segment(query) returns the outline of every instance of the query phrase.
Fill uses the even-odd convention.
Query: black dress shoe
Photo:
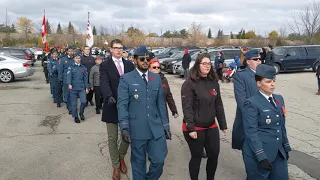
[[[79,115],[81,120],[85,120],[84,114],[80,113]]]
[[[60,108],[62,106],[59,104],[57,104],[57,107]]]
[[[100,110],[96,110],[96,114],[101,114]]]
[[[79,117],[78,119],[77,117],[74,119],[75,123],[80,123]]]
[[[72,115],[72,111],[69,111],[69,115]]]
[[[90,105],[93,106],[96,104],[92,101],[90,101]]]

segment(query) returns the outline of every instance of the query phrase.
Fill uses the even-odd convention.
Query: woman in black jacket
[[[206,169],[207,173],[207,180],[213,180],[217,166],[220,147],[220,142],[218,126],[217,127],[216,118],[217,118],[220,128],[225,134],[227,127],[226,120],[219,86],[218,79],[213,71],[209,54],[201,54],[197,59],[193,67],[190,72],[190,76],[183,84],[181,89],[182,107],[184,116],[183,121],[183,132],[191,153],[191,159],[189,163],[189,172],[192,180],[198,180],[198,176],[200,167],[203,150],[205,148],[208,156]]]
[[[173,98],[172,93],[171,93],[169,85],[167,80],[163,73],[160,72],[160,62],[156,59],[151,59],[149,62],[149,71],[154,73],[159,74],[162,82],[162,86],[164,90],[164,97],[165,101],[168,105],[172,113],[172,117],[173,115],[175,119],[176,118],[179,116],[177,110],[174,99]],[[168,110],[167,111],[167,116],[169,120]],[[166,107],[167,109],[167,106]]]

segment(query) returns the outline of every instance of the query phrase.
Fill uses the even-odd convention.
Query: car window
[[[0,57],[0,61],[3,61],[7,59],[4,58]]]
[[[308,47],[307,49],[309,57],[310,56],[315,56],[316,57],[320,56],[320,46],[318,47]]]
[[[227,51],[222,51],[224,55],[224,59],[234,59],[235,56],[240,56],[240,51],[238,50],[225,50]]]
[[[0,49],[0,54],[10,54],[10,53],[9,49]]]
[[[301,57],[303,57],[307,56],[307,55],[306,51],[304,47],[300,47],[302,48],[297,48],[299,53]]]
[[[295,49],[289,49],[287,53],[288,55],[293,56],[297,56],[297,50]]]
[[[277,47],[273,49],[273,52],[277,55],[284,55],[284,54],[286,50],[286,48],[283,48]]]
[[[27,53],[25,54],[33,54],[35,53],[28,49],[23,50]]]
[[[212,51],[208,53],[210,55],[210,59],[213,60],[215,60],[216,55],[217,51]]]
[[[175,48],[174,48],[169,52],[174,53],[175,53],[179,51],[179,49]]]
[[[23,50],[15,49],[11,49],[10,51],[12,56],[24,56],[25,54]]]

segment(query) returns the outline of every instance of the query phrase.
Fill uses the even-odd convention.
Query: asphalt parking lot
[[[24,79],[20,79],[10,84],[0,84],[0,164],[0,180],[56,180],[64,179],[73,180],[104,179],[111,180],[112,167],[108,152],[106,125],[101,122],[101,115],[95,115],[95,107],[89,106],[85,112],[86,120],[79,124],[75,124],[72,118],[67,112],[64,106],[59,109],[53,104],[50,94],[49,84],[45,84],[45,79],[41,67],[37,63],[35,76]],[[295,152],[291,152],[289,170],[291,179],[302,179],[307,180],[320,179],[319,169],[320,165],[320,113],[319,108],[320,96],[315,95],[317,88],[315,74],[311,72],[292,72],[290,73],[282,73],[277,76],[277,86],[276,93],[284,95],[287,111],[287,129],[289,140]],[[188,172],[189,151],[181,130],[182,115],[180,94],[180,90],[183,79],[174,75],[166,75],[180,115],[177,119],[171,118],[170,121],[173,138],[168,144],[169,153],[167,157],[163,175],[160,180],[184,180],[189,179]],[[223,100],[228,123],[228,135],[221,134],[221,147],[216,179],[229,180],[245,180],[245,172],[241,152],[231,149],[231,140],[232,124],[234,120],[236,107],[232,83],[222,83],[221,88]],[[205,167],[204,158],[199,178],[205,180]],[[130,168],[130,148],[125,160]],[[127,175],[122,175],[122,179],[128,180],[131,176],[130,169]]]

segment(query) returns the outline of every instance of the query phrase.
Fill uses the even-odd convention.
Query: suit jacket
[[[132,139],[157,139],[165,135],[164,130],[169,128],[169,123],[166,114],[166,110],[161,80],[159,75],[148,71],[148,84],[146,84],[137,70],[132,71],[132,72],[125,74],[121,77],[118,90],[118,94],[119,94],[117,103],[118,111],[119,123],[121,130],[128,130]]]
[[[117,99],[117,91],[119,83],[120,76],[116,67],[112,59],[113,58],[108,58],[108,59],[100,64],[100,70],[99,68],[100,76],[100,87],[101,91],[104,101],[104,103],[102,115],[102,121],[108,123],[118,123],[118,113],[117,109],[116,104],[108,104],[108,98],[111,96]],[[133,70],[134,70],[134,65],[130,62],[123,59],[122,59],[124,66],[124,73],[127,73]]]
[[[234,91],[235,97],[237,104],[236,115],[235,120],[233,125],[232,138],[232,148],[241,150],[242,149],[242,145],[244,141],[244,135],[243,124],[242,111],[244,103],[247,99],[254,95],[258,92],[258,88],[256,84],[255,77],[255,73],[248,67],[244,69],[242,69],[237,71],[234,78]]]
[[[247,155],[252,157],[256,157],[259,162],[267,158],[271,163],[275,160],[279,151],[283,157],[286,157],[286,152],[291,151],[287,136],[285,124],[285,107],[283,97],[279,95],[274,94],[273,97],[276,104],[276,109],[259,91],[257,94],[250,98],[244,103],[243,112],[243,120],[245,135],[245,141],[243,147],[243,152]]]

